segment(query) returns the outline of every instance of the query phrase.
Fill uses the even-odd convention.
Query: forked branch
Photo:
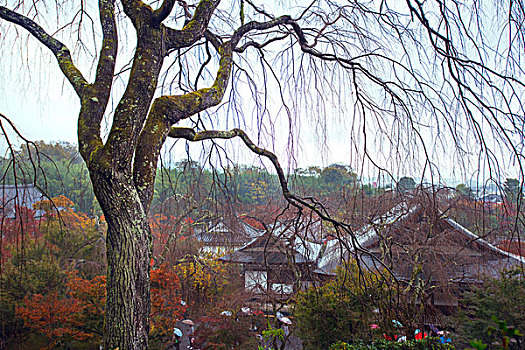
[[[169,16],[175,4],[175,0],[164,0],[159,8],[153,12],[153,15],[152,20],[154,24],[158,25]]]
[[[218,0],[201,0],[198,5],[192,18],[184,27],[182,30],[177,30],[170,28],[166,28],[167,39],[167,47],[168,51],[190,46],[201,39],[208,27],[209,21],[220,1]],[[158,21],[163,16],[160,12],[156,15],[154,15],[154,20]]]

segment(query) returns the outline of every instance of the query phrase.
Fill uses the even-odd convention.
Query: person
[[[168,350],[180,350],[181,337],[180,330],[176,329],[174,329],[174,332],[171,341],[168,345]]]
[[[192,324],[189,329],[189,345],[188,349],[193,349],[193,344],[195,339],[194,338],[194,325]]]

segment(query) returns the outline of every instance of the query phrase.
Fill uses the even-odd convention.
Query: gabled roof
[[[522,240],[514,239],[510,239],[512,240],[502,240],[502,241],[498,243],[498,248],[515,255],[520,255],[525,258],[525,242],[522,238]]]
[[[213,245],[234,245],[236,246],[243,245],[251,240],[264,234],[265,231],[255,228],[236,217],[228,219],[221,218],[215,222],[195,229],[195,237],[206,244]]]
[[[333,271],[341,262],[344,259],[355,252],[355,248],[362,249],[369,246],[379,239],[378,232],[384,228],[400,222],[406,219],[415,209],[414,207],[409,208],[407,202],[402,202],[384,214],[376,218],[354,233],[354,237],[349,236],[333,239],[327,242],[326,248],[319,262],[319,268],[328,271]]]
[[[390,210],[355,232],[354,237],[349,236],[329,241],[322,257],[319,262],[319,268],[328,272],[332,271],[346,259],[352,256],[357,251],[366,250],[380,240],[382,234],[392,227],[402,227],[405,222],[423,209],[421,204],[410,206],[404,201],[394,207]],[[525,263],[525,258],[506,252],[498,248],[476,235],[453,220],[444,216],[439,211],[440,219],[454,230],[463,236],[467,241],[467,245],[477,244],[494,254],[496,258],[486,264],[486,272],[490,274],[494,274],[497,266],[509,267],[514,266],[520,263]],[[370,254],[362,254],[360,251],[359,255],[365,258],[370,264],[375,264],[372,260],[375,258]],[[472,271],[468,274],[474,274]]]
[[[318,258],[322,248],[321,244],[310,242],[297,237],[293,240],[286,239],[282,237],[278,237],[274,233],[269,232],[264,235],[253,239],[250,243],[232,253],[220,258],[221,261],[247,264],[276,265],[280,265],[292,263],[299,264],[315,263]]]
[[[16,207],[24,207],[29,209],[33,209],[33,205],[37,202],[43,200],[44,198],[43,194],[31,184],[21,184],[17,185],[0,185],[0,214],[7,218],[14,218],[16,215]],[[34,216],[38,217],[39,212]]]
[[[322,243],[325,237],[322,220],[318,218],[316,219],[304,216],[299,219],[284,220],[276,222],[269,226],[269,228],[275,236],[289,239],[293,237],[299,237],[303,240],[318,243]]]
[[[472,241],[477,243],[502,256],[503,257],[512,259],[518,262],[525,263],[525,257],[520,256],[503,250],[495,246],[483,239],[473,233],[455,221],[449,218],[445,218],[444,220]]]

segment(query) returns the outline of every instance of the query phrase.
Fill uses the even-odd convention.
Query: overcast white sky
[[[15,32],[11,30],[0,39],[0,45],[5,48],[0,63],[0,111],[14,122],[23,134],[32,140],[61,141],[76,143],[76,119],[79,108],[79,102],[69,85],[65,83],[54,59],[33,40],[15,43]],[[350,165],[365,177],[375,177],[379,172],[367,163],[362,163],[361,139],[354,138],[353,144],[350,139],[360,127],[361,116],[354,118],[353,110],[336,111],[337,108],[324,110],[324,114],[319,120],[325,121],[327,125],[319,125],[315,119],[305,116],[300,116],[300,123],[294,127],[296,140],[292,151],[288,142],[287,118],[283,110],[270,110],[271,116],[267,117],[274,125],[266,130],[268,136],[260,138],[259,143],[277,153],[285,168],[315,165],[325,166],[332,163],[342,163]],[[453,178],[459,181],[475,180],[478,175],[485,174],[487,169],[478,170],[477,149],[468,150],[468,142],[465,151],[474,153],[464,159],[457,158],[453,149],[446,150],[446,146],[432,145],[434,130],[422,128],[422,136],[428,139],[432,156],[441,163],[434,165],[443,178],[434,181],[449,181]],[[374,140],[374,130],[370,130],[367,142],[373,156],[396,177],[407,175],[421,177],[422,165],[422,155],[413,154],[411,160],[400,154],[397,159],[389,158],[389,151],[379,151],[383,146],[380,139]],[[233,159],[242,163],[258,163],[252,155],[244,151],[243,145],[238,141],[218,141],[234,155]],[[513,159],[504,153],[498,154],[504,176],[517,176],[518,171]],[[257,120],[250,120],[251,110],[250,106],[245,106],[246,127],[253,140],[257,140]],[[179,142],[175,147],[175,158],[184,157],[187,148],[184,143]],[[202,144],[193,144],[189,147],[191,156],[198,159],[202,148]],[[309,108],[314,108],[319,101],[311,100]],[[346,88],[343,83],[337,89]],[[231,128],[231,124],[222,126]],[[416,148],[414,152],[421,152]]]

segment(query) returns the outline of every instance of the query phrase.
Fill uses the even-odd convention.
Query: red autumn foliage
[[[90,340],[98,342],[102,334],[106,280],[105,276],[98,276],[90,280],[81,278],[72,272],[68,277],[67,284],[67,292],[61,296],[56,290],[45,295],[35,294],[24,298],[22,305],[16,308],[16,316],[24,320],[26,327],[33,329],[47,337],[51,342],[51,347],[55,345],[61,340]],[[175,323],[182,318],[185,308],[181,303],[179,279],[173,270],[166,266],[151,270],[151,329],[153,333],[162,336],[169,334]]]
[[[35,218],[35,211],[22,206],[16,206],[16,217],[12,218],[0,217],[0,230],[1,234],[0,239],[0,257],[2,266],[11,257],[11,253],[8,248],[11,247],[16,249],[20,248],[29,240],[37,239],[41,237],[41,233],[39,230],[41,219]]]
[[[18,316],[25,320],[26,326],[35,329],[50,339],[67,336],[73,336],[77,339],[81,340],[89,337],[92,335],[77,330],[76,327],[80,325],[78,316],[82,309],[81,303],[75,299],[61,299],[56,292],[44,295],[36,294],[25,298],[22,306],[18,307],[16,311]]]
[[[60,295],[55,290],[45,295],[37,294],[25,297],[21,306],[16,307],[16,315],[24,320],[25,326],[35,330],[51,340],[50,348],[64,339],[85,340],[100,337],[102,333],[102,319],[105,296],[105,276],[98,276],[91,280],[84,280],[71,273],[67,282],[67,295]]]
[[[149,217],[149,222],[155,242],[153,255],[156,257],[163,255],[166,246],[170,246],[170,242],[185,240],[194,235],[193,226],[194,220],[190,217],[180,217],[178,218],[172,215],[168,216],[161,214],[157,214]]]
[[[181,319],[186,307],[181,304],[180,291],[180,284],[179,279],[174,270],[165,264],[158,268],[151,271],[150,279],[151,281],[151,313],[150,317],[152,325],[152,332],[162,335],[168,335],[176,322]]]

